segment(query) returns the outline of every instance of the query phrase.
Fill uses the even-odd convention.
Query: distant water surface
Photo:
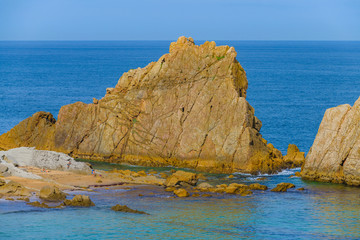
[[[0,239],[360,239],[360,208],[359,204],[360,188],[332,184],[308,182],[297,178],[288,178],[295,170],[287,170],[278,175],[268,176],[268,180],[261,182],[271,188],[280,182],[292,182],[298,187],[305,187],[305,192],[291,190],[287,193],[257,192],[251,197],[223,196],[207,198],[172,199],[159,188],[146,188],[138,185],[138,190],[103,189],[89,194],[97,206],[90,209],[43,210],[31,207],[23,203],[0,200]],[[237,58],[246,71],[249,84],[247,99],[254,108],[257,117],[263,121],[262,135],[285,154],[288,143],[295,143],[304,151],[308,151],[314,139],[325,109],[346,103],[353,104],[360,95],[360,42],[298,42],[218,41],[218,45],[228,44],[235,47],[238,54]],[[93,97],[102,98],[107,87],[114,87],[122,73],[134,68],[146,66],[150,61],[155,61],[168,51],[169,41],[125,41],[121,42],[0,42],[0,134],[9,130],[18,123],[38,111],[50,111],[56,116],[61,106],[78,101],[90,103]],[[116,203],[126,204],[130,207],[149,212],[150,216],[116,213],[109,210]],[[246,183],[257,182],[253,176],[236,175],[233,180],[223,180],[224,175],[209,175],[210,181],[215,184],[224,181]],[[117,166],[104,163],[93,163],[97,168],[110,169]],[[146,169],[132,166],[121,168]],[[164,167],[156,171],[169,171]],[[145,197],[140,197],[137,193],[143,193]]]

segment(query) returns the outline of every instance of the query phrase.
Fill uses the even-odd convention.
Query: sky
[[[124,1],[120,0],[0,0],[0,40],[173,40],[183,35],[192,37],[196,40],[355,40],[360,40],[360,0],[135,0]]]

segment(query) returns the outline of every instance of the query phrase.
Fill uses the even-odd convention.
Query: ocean
[[[360,207],[358,203],[360,188],[334,184],[310,182],[288,177],[298,169],[271,176],[263,183],[271,187],[280,182],[292,182],[298,187],[305,187],[305,192],[293,190],[286,193],[258,192],[249,197],[221,196],[210,198],[172,199],[160,189],[138,186],[136,190],[104,189],[90,195],[97,207],[89,209],[46,210],[34,208],[19,202],[0,201],[0,239],[123,239],[127,238],[166,239],[360,239]],[[360,95],[360,42],[260,41],[216,41],[217,45],[233,45],[238,53],[237,59],[246,71],[249,84],[247,99],[255,109],[255,115],[263,122],[262,136],[285,154],[289,143],[297,144],[301,151],[307,152],[311,146],[324,113],[327,108],[347,103],[352,105]],[[61,106],[78,101],[89,103],[104,96],[106,88],[115,86],[122,73],[134,68],[146,66],[150,61],[156,61],[168,51],[170,41],[127,41],[65,42],[46,41],[42,42],[0,42],[0,135],[37,111],[49,111],[56,117]],[[149,212],[149,216],[112,212],[109,207],[118,203],[126,204],[130,207]],[[238,174],[232,181],[249,183],[256,182],[255,177]],[[146,193],[144,197],[137,196],[137,191]],[[213,181],[225,177],[214,175]]]

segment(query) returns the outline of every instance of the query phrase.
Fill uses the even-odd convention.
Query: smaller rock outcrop
[[[289,167],[290,168],[301,167],[305,160],[305,154],[304,152],[300,152],[299,148],[294,144],[289,144],[288,147],[287,151],[287,155],[284,156],[284,160]]]
[[[30,195],[30,191],[21,184],[13,181],[11,181],[6,184],[5,184],[0,187],[0,194],[8,195],[13,196],[28,196]]]
[[[60,201],[65,200],[66,196],[66,194],[60,190],[60,189],[55,186],[45,186],[41,188],[39,197],[44,200],[51,201]]]
[[[198,177],[196,173],[181,171],[183,170],[179,170],[174,173],[166,179],[165,185],[169,187],[174,186],[179,186],[182,184],[188,184],[192,186],[195,186],[198,180]]]
[[[88,207],[95,206],[95,205],[88,196],[82,195],[75,195],[72,200],[67,199],[64,201],[64,205],[66,206],[81,207]]]
[[[149,215],[149,214],[143,211],[136,210],[132,209],[125,205],[122,205],[118,204],[116,205],[112,207],[111,206],[111,210],[116,211],[126,212],[129,213],[144,214]]]
[[[295,188],[295,185],[291,183],[286,183],[282,182],[282,183],[277,184],[277,186],[270,191],[275,192],[287,192],[287,190],[291,188]]]
[[[174,190],[174,194],[178,197],[189,197],[190,195],[185,189],[179,188],[181,189]]]

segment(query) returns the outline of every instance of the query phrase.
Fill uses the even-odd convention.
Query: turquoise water
[[[97,206],[89,209],[78,208],[58,210],[46,210],[30,207],[24,203],[6,202],[2,200],[0,204],[1,225],[0,238],[25,239],[31,238],[44,239],[138,239],[142,238],[149,239],[356,239],[360,238],[359,222],[360,216],[358,200],[360,193],[360,189],[341,185],[305,182],[298,178],[288,178],[292,171],[286,171],[284,175],[268,176],[268,180],[260,182],[270,187],[275,187],[276,183],[284,181],[293,183],[298,187],[306,187],[305,191],[290,190],[286,193],[279,193],[254,191],[254,195],[247,197],[216,195],[211,198],[171,198],[171,194],[158,187],[149,188],[144,186],[139,186],[129,190],[118,189],[100,190],[88,194]],[[138,215],[111,211],[110,207],[118,203],[127,205],[132,208],[148,212],[151,215]],[[236,175],[236,179],[228,180],[224,182],[241,182],[249,184],[257,181],[253,177]],[[145,195],[140,197],[139,193]]]
[[[360,209],[359,202],[360,188],[333,184],[306,182],[298,178],[288,178],[294,171],[286,171],[278,175],[270,176],[262,183],[271,188],[280,182],[292,182],[298,187],[305,187],[306,191],[291,190],[287,193],[257,192],[252,196],[246,197],[220,195],[208,198],[175,199],[158,187],[137,186],[134,190],[110,189],[89,193],[97,207],[86,209],[81,208],[57,210],[37,209],[20,202],[8,202],[0,199],[0,239],[151,239],[242,239],[360,239]],[[249,42],[223,41],[217,43],[233,45],[238,53],[238,60],[246,70],[249,82],[248,99],[263,123],[262,135],[285,153],[288,143],[295,143],[304,151],[308,151],[314,139],[325,109],[344,103],[352,104],[360,95],[360,42]],[[61,106],[78,101],[90,103],[93,97],[102,98],[107,87],[113,87],[122,73],[132,68],[142,67],[168,51],[169,41],[153,41],[149,42],[0,42],[0,134],[7,131],[23,119],[40,110],[49,111],[56,115]],[[111,212],[110,207],[118,203],[148,212],[150,216]],[[251,176],[237,175],[231,182],[251,183],[257,180]],[[210,182],[223,182],[223,175],[209,175]],[[107,164],[95,164],[97,168],[108,169],[119,166]],[[145,168],[121,166],[125,168],[150,170]],[[156,171],[169,171],[165,168]],[[137,195],[144,192],[143,198]]]

